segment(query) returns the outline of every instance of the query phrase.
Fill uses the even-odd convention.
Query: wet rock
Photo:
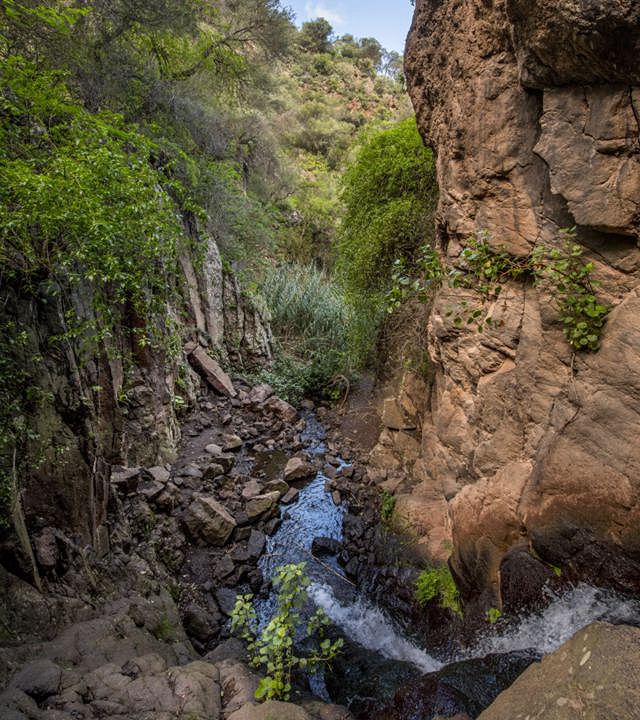
[[[282,524],[282,518],[278,517],[274,517],[267,521],[264,525],[264,531],[267,536],[272,536],[279,528]]]
[[[36,702],[41,703],[49,697],[57,694],[60,687],[62,675],[62,669],[50,660],[42,659],[30,663],[21,669],[14,677],[11,682],[11,686],[17,688],[33,698]]]
[[[286,505],[291,504],[296,501],[300,492],[299,488],[291,487],[287,492],[281,499],[282,504]]]
[[[258,676],[241,663],[233,660],[225,660],[217,665],[219,672],[221,689],[224,700],[224,713],[227,718],[244,706],[255,702],[255,695],[259,682]],[[274,720],[280,720],[280,716],[274,716]]]
[[[266,538],[264,533],[256,529],[252,529],[247,548],[249,557],[253,559],[259,558],[265,548]]]
[[[225,467],[219,463],[215,462],[207,466],[203,475],[201,472],[201,477],[204,477],[205,480],[214,480],[219,477],[225,474]]]
[[[546,605],[545,589],[553,587],[559,583],[560,579],[552,568],[532,556],[527,548],[517,547],[511,550],[505,555],[500,566],[500,591],[504,612],[516,614],[536,610]]]
[[[251,522],[275,508],[278,502],[280,496],[278,492],[272,492],[256,496],[247,501],[245,505],[245,510]]]
[[[312,547],[312,553],[316,556],[330,556],[337,555],[341,549],[341,541],[331,538],[323,537],[313,538]]]
[[[230,617],[235,606],[235,605],[238,592],[234,589],[226,588],[220,588],[215,593],[216,600],[221,612]]]
[[[341,494],[338,490],[334,490],[331,494],[334,505],[338,506],[342,503],[342,499]]]
[[[304,479],[315,475],[316,471],[315,467],[309,462],[299,457],[292,457],[287,463],[284,470],[284,478],[285,482],[290,483],[296,480]]]
[[[501,691],[507,688],[537,658],[526,651],[460,662],[450,665],[437,672],[428,674],[400,688],[396,693],[392,703],[383,710],[384,720],[405,720],[408,716],[414,720],[431,720],[438,715],[449,717],[459,714],[475,717],[492,703]],[[516,714],[511,714],[508,720],[513,720]]]
[[[184,349],[188,354],[188,358],[190,362],[199,373],[203,375],[208,384],[217,392],[227,397],[233,398],[237,395],[229,376],[212,357],[208,355],[205,349],[200,346],[193,348],[189,346]]]
[[[292,704],[272,700],[259,705],[252,703],[246,704],[228,717],[228,720],[276,720],[312,720],[310,716],[300,707]]]
[[[183,520],[187,529],[192,537],[203,540],[211,545],[224,545],[227,541],[236,526],[236,521],[223,506],[211,497],[200,496],[195,498],[184,514]]]
[[[640,629],[626,626],[617,626],[596,622],[579,632],[559,649],[525,671],[510,688],[504,691],[491,706],[480,715],[481,720],[511,720],[518,717],[544,718],[548,720],[582,720],[586,717],[601,718],[615,718],[619,720],[637,720],[640,703]]]

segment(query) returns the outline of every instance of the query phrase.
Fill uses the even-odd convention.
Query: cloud
[[[336,11],[331,9],[320,3],[307,2],[305,6],[306,17],[310,20],[320,17],[324,18],[333,25],[339,26],[344,24],[344,18]]]

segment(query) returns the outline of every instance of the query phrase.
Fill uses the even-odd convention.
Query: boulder
[[[248,703],[229,716],[227,720],[312,720],[310,716],[300,707],[292,704],[276,701],[268,701],[259,705],[252,703]]]
[[[291,504],[296,501],[300,492],[298,488],[291,487],[287,492],[281,499],[282,504],[286,505]]]
[[[273,388],[267,384],[260,384],[252,388],[249,394],[249,401],[255,406],[261,405],[269,399],[274,393]]]
[[[201,495],[196,497],[184,513],[183,520],[188,532],[193,538],[202,540],[208,544],[220,546],[225,544],[236,526],[236,522],[225,507],[211,497]]]
[[[298,417],[298,413],[294,407],[282,399],[276,397],[272,397],[263,405],[267,410],[283,421],[288,423],[292,423],[296,421]]]
[[[528,669],[480,715],[480,720],[513,720],[517,718],[544,718],[548,720],[583,720],[587,718],[607,718],[619,720],[637,720],[640,706],[640,629],[626,626],[617,626],[596,622],[582,630],[556,651]]]
[[[162,483],[166,483],[170,479],[170,475],[169,471],[165,468],[161,466],[152,466],[154,467],[147,468],[146,472],[150,474],[155,481]]]
[[[137,467],[135,468],[122,468],[112,471],[110,478],[111,484],[120,492],[125,495],[134,493],[137,489],[140,476],[141,468]]]
[[[284,470],[284,480],[288,483],[298,480],[304,479],[316,475],[316,468],[309,462],[299,457],[292,457],[287,463]]]
[[[246,502],[245,509],[250,521],[254,521],[261,516],[267,513],[277,506],[280,496],[279,492],[271,492],[264,494],[255,496]]]
[[[39,703],[58,693],[60,687],[62,675],[62,669],[50,660],[44,659],[34,661],[25,666],[15,675],[11,681],[11,686],[21,690]]]
[[[232,398],[236,397],[236,392],[229,376],[213,358],[208,354],[204,348],[199,345],[188,354],[189,361],[192,365],[205,379],[210,386],[217,392],[222,395]]]

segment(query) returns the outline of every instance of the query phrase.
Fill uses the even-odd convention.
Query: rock
[[[41,703],[49,697],[57,694],[60,687],[62,675],[62,669],[50,660],[43,659],[31,662],[20,670],[11,680],[11,686],[21,690],[39,703]]]
[[[139,490],[140,494],[149,502],[153,502],[155,500],[162,494],[165,489],[165,483],[153,480],[155,481],[147,481],[143,483]]]
[[[183,609],[182,618],[185,629],[188,635],[203,644],[207,643],[215,637],[219,633],[220,627],[220,615],[215,615],[206,611],[194,603],[191,603]]]
[[[252,388],[249,394],[249,399],[252,404],[257,406],[261,405],[272,396],[273,396],[274,392],[273,388],[267,384],[261,384]]]
[[[296,501],[300,492],[298,488],[291,487],[287,492],[281,499],[282,504],[286,505],[291,504]]]
[[[312,545],[312,554],[316,556],[328,556],[337,555],[340,551],[342,546],[342,542],[333,538],[321,537],[313,538]]]
[[[198,372],[200,372],[211,387],[220,394],[232,398],[236,397],[236,392],[228,375],[212,357],[208,355],[205,349],[198,345],[188,356],[190,362]]]
[[[316,475],[316,469],[312,464],[299,457],[292,457],[287,463],[284,470],[284,478],[285,482],[290,483],[296,480],[304,479]]]
[[[222,466],[224,473],[228,473],[234,466],[236,459],[234,455],[229,453],[224,452],[220,446],[215,444],[206,445],[205,451],[212,457],[213,464]],[[205,469],[205,477],[207,473]]]
[[[249,500],[256,497],[262,493],[262,484],[258,480],[251,478],[245,485],[242,491],[242,498],[245,500]]]
[[[220,609],[225,615],[230,616],[235,606],[237,595],[238,594],[235,590],[227,588],[221,588],[216,591],[215,596],[218,605]]]
[[[619,720],[635,720],[640,706],[640,629],[597,622],[580,631],[559,649],[525,671],[510,688],[501,693],[495,702],[480,715],[480,720],[512,720],[518,717],[543,717],[547,720],[582,720],[586,717],[601,718],[615,718]]]
[[[247,548],[248,554],[251,559],[258,559],[264,550],[266,541],[266,537],[264,533],[256,529],[252,529]]]
[[[162,483],[166,483],[170,479],[170,475],[169,471],[165,468],[161,466],[152,466],[154,467],[147,468],[146,472],[150,474],[155,481]]]
[[[59,560],[59,551],[57,541],[57,534],[55,528],[47,527],[33,539],[33,546],[38,564],[43,570],[48,571],[55,569]]]
[[[181,469],[178,474],[182,477],[187,477],[202,478],[203,476],[202,470],[196,465],[190,464]]]
[[[273,413],[278,418],[287,423],[293,423],[298,418],[298,414],[295,408],[284,400],[276,397],[271,397],[264,405],[265,409]]]
[[[529,542],[544,561],[561,567],[563,576],[638,592],[640,578],[637,528],[640,521],[640,405],[640,296],[636,287],[639,274],[640,148],[637,143],[639,102],[637,51],[640,9],[628,0],[507,0],[482,6],[450,0],[418,0],[405,56],[408,86],[423,138],[436,152],[439,196],[436,243],[447,270],[462,269],[460,253],[468,238],[483,233],[490,246],[524,259],[539,245],[564,252],[564,242],[556,228],[577,225],[576,240],[601,284],[596,296],[612,306],[597,353],[575,353],[565,340],[552,287],[511,280],[502,285],[500,300],[491,305],[492,327],[456,326],[450,310],[467,301],[480,308],[467,288],[442,287],[435,295],[428,323],[427,350],[433,375],[421,400],[417,389],[404,399],[430,410],[422,414],[420,455],[410,468],[387,447],[377,447],[378,467],[394,472],[393,462],[418,484],[420,494],[445,504],[453,542],[452,566],[468,597],[496,592],[502,560],[512,547]],[[435,517],[433,531],[439,535],[442,513]],[[423,516],[425,537],[430,537],[429,516]],[[628,368],[620,384],[620,367]]]
[[[396,398],[388,398],[384,400],[381,420],[384,426],[390,429],[399,431],[402,430],[414,430],[416,427],[416,421],[408,418],[398,404]]]
[[[203,540],[209,544],[221,546],[225,544],[236,526],[235,520],[223,506],[211,497],[201,495],[196,497],[184,513],[183,520],[187,529],[192,537]]]
[[[278,502],[280,496],[278,492],[272,492],[261,495],[257,495],[246,502],[245,506],[245,510],[250,520],[253,521],[275,508]]]
[[[241,449],[243,445],[243,440],[237,435],[231,434],[227,434],[223,436],[223,448],[224,452],[235,451]]]
[[[506,553],[501,563],[499,572],[500,582],[500,593],[504,612],[510,614],[516,614],[538,610],[545,605],[548,599],[548,589],[554,589],[561,580],[554,570],[531,555],[527,548],[515,547]]]
[[[341,505],[342,501],[341,493],[337,490],[333,490],[331,494],[332,499],[333,503],[337,506]]]
[[[276,720],[311,720],[310,716],[300,707],[292,704],[271,700],[259,705],[251,703],[245,704],[238,710],[229,716],[227,720]]]
[[[477,717],[480,712],[489,706],[502,690],[506,689],[536,658],[532,654],[521,651],[504,655],[491,655],[484,658],[459,662],[448,665],[440,671],[429,673],[401,687],[396,693],[392,703],[381,713],[385,720],[403,720],[408,717],[429,718],[442,714],[447,718],[459,714]],[[513,720],[517,717],[515,713],[509,716],[509,720]]]
[[[110,480],[111,484],[115,486],[119,492],[128,495],[136,492],[140,476],[141,468],[123,468],[119,470],[115,470],[111,473]]]
[[[282,480],[278,479],[268,481],[265,485],[265,490],[268,492],[278,492],[281,497],[287,494],[290,489],[288,484]]]
[[[220,683],[224,704],[224,714],[227,719],[244,706],[255,702],[255,695],[259,682],[258,676],[242,664],[231,659],[223,661],[217,665],[220,675]]]
[[[215,462],[208,465],[201,477],[204,477],[205,480],[214,480],[219,477],[225,474],[225,468],[221,463]]]

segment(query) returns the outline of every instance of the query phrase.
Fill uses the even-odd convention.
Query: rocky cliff
[[[19,533],[0,530],[0,561],[9,569],[29,578],[35,569],[27,532],[36,550],[45,552],[51,529],[73,538],[78,547],[88,546],[102,556],[109,548],[107,517],[110,477],[113,466],[156,466],[173,460],[180,437],[179,415],[193,403],[202,375],[211,380],[201,362],[210,363],[225,376],[209,355],[215,355],[222,364],[254,366],[271,358],[271,338],[268,323],[243,295],[233,274],[225,270],[214,238],[200,236],[188,217],[184,227],[193,239],[194,256],[184,253],[176,277],[174,299],[166,309],[167,327],[165,341],[147,345],[139,340],[139,321],[128,307],[113,307],[119,320],[114,333],[77,332],[74,328],[95,328],[93,288],[89,285],[70,288],[44,283],[29,294],[8,288],[0,315],[1,328],[14,321],[23,330],[23,343],[14,359],[17,372],[24,365],[30,394],[36,399],[25,421],[25,438],[19,457],[14,457],[17,492],[12,521]]]
[[[432,376],[420,422],[421,446],[410,467],[414,488],[398,505],[413,505],[414,522],[433,556],[447,554],[453,541],[451,564],[468,598],[484,592],[486,603],[499,603],[501,563],[510,548],[522,544],[562,570],[563,577],[578,577],[623,588],[640,587],[640,322],[640,249],[640,79],[636,60],[640,36],[640,8],[631,0],[418,0],[405,56],[409,88],[424,139],[435,149],[441,193],[437,221],[438,247],[448,268],[460,266],[460,251],[470,237],[485,232],[491,245],[519,258],[528,257],[535,246],[560,247],[559,229],[577,225],[577,239],[601,284],[599,297],[612,307],[597,352],[574,352],[565,339],[554,299],[548,290],[523,280],[509,280],[489,310],[494,323],[480,331],[475,324],[455,325],[451,310],[469,298],[469,289],[444,286],[434,300],[427,340]]]

